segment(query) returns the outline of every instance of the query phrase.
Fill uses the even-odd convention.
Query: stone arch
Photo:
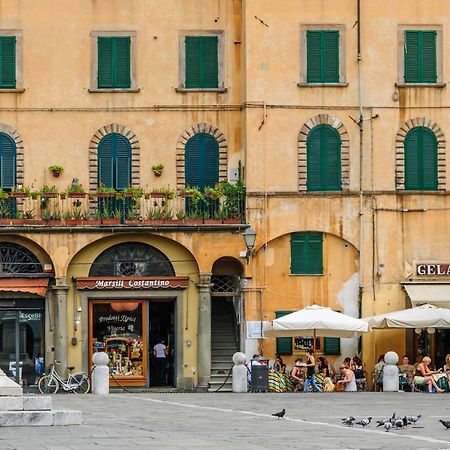
[[[408,120],[401,126],[396,136],[396,159],[395,180],[396,190],[401,190],[402,192],[405,188],[405,138],[409,131],[417,127],[423,127],[432,131],[436,137],[437,143],[438,161],[437,159],[438,181],[438,189],[446,190],[446,173],[445,169],[446,163],[446,145],[445,136],[442,130],[437,123],[430,119],[423,117],[416,117]]]
[[[306,121],[301,128],[298,137],[298,190],[302,192],[307,191],[307,138],[310,131],[315,127],[323,124],[328,125],[337,130],[341,140],[341,175],[342,191],[349,190],[350,161],[349,148],[349,135],[343,123],[337,118],[330,114],[320,114]]]
[[[101,140],[108,134],[115,133],[122,135],[127,138],[131,146],[131,187],[140,187],[140,143],[135,133],[128,127],[114,123],[112,124],[102,127],[96,131],[91,140],[89,146],[89,189],[93,192],[97,190],[98,178],[98,147]]]
[[[177,155],[177,189],[182,190],[185,186],[185,147],[190,138],[197,134],[205,133],[213,136],[217,141],[219,148],[219,182],[226,181],[227,179],[227,170],[228,160],[227,162],[228,145],[227,141],[222,131],[218,128],[212,125],[203,122],[192,126],[184,131],[178,140],[176,145]]]
[[[24,148],[22,139],[18,132],[12,127],[6,124],[0,123],[0,132],[5,134],[12,138],[15,143],[16,147],[16,185],[24,185]]]

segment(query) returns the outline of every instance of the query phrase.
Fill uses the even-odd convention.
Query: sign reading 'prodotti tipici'
[[[174,289],[187,288],[189,283],[189,277],[107,277],[103,278],[91,277],[80,277],[76,279],[76,284],[78,289],[108,289],[112,290],[131,289]]]

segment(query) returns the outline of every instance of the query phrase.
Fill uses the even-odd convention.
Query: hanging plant
[[[160,164],[152,166],[152,170],[155,176],[159,177],[160,175],[161,177],[164,167],[164,165],[160,163]]]
[[[53,165],[49,167],[49,169],[52,173],[54,177],[59,177],[60,175],[64,170],[64,169],[62,166],[58,165]]]

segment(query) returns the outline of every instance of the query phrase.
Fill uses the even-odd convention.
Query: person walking
[[[306,350],[306,370],[307,368],[306,374],[306,378],[304,384],[304,393],[308,392],[310,384],[314,392],[321,392],[315,381],[315,367],[316,365],[315,358],[311,349]]]
[[[163,386],[167,385],[166,368],[166,360],[168,353],[168,348],[165,344],[165,342],[163,339],[159,339],[157,344],[153,347],[153,353],[155,358],[156,368],[156,375],[155,386]]]

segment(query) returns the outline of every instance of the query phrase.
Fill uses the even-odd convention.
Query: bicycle
[[[55,369],[55,365],[59,365],[60,361],[55,361],[55,363],[51,365],[49,374],[41,376],[38,382],[38,388],[41,394],[56,394],[61,387],[65,391],[80,394],[84,394],[90,391],[90,381],[85,372],[79,372],[72,374],[72,370],[76,367],[72,366],[68,366],[69,376],[66,380],[61,377]]]

